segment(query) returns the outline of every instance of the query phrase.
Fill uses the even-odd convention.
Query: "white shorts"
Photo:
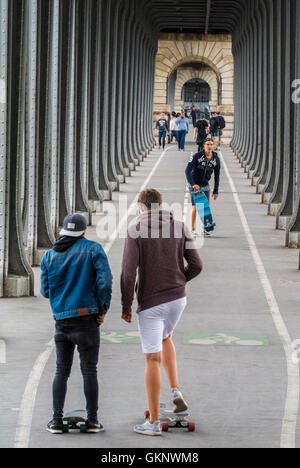
[[[168,338],[172,334],[176,327],[187,304],[187,299],[185,296],[184,298],[160,305],[154,307],[140,312],[138,315],[139,329],[142,342],[142,347],[144,354],[158,353],[162,351],[162,342]]]

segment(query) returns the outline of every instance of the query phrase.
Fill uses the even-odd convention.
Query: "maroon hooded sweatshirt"
[[[167,211],[154,210],[146,212],[139,216],[137,224],[129,228],[125,244],[121,280],[121,286],[123,314],[127,315],[131,314],[134,294],[136,290],[138,303],[138,312],[185,297],[186,293],[186,283],[200,274],[202,270],[202,262],[191,235],[184,223],[174,220],[173,214]],[[138,279],[136,284],[137,273],[138,271]]]

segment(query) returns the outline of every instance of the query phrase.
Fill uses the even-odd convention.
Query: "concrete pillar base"
[[[300,247],[300,232],[296,231],[290,231],[287,235],[287,243],[289,248],[295,249],[299,249]]]
[[[276,203],[272,203],[270,204],[269,205],[268,214],[271,216],[276,216],[279,208],[280,206],[281,205]]]
[[[135,167],[135,163],[129,163],[129,170],[131,171],[135,171],[136,165]]]
[[[123,175],[118,175],[118,180],[120,184],[121,182],[121,184],[125,183],[125,176]]]
[[[108,190],[104,190],[103,193],[103,197],[104,201],[110,201],[112,197],[111,196],[111,192]]]
[[[246,172],[248,172],[248,179],[252,179],[253,178],[254,170],[250,170],[250,169]]]
[[[252,177],[252,181],[251,182],[252,186],[257,186],[257,185],[259,178],[257,177]]]
[[[90,200],[89,202],[90,204],[92,213],[101,213],[103,210],[103,205],[101,201],[99,200]]]
[[[30,295],[30,278],[28,277],[24,277],[11,275],[6,278],[5,285],[4,284],[5,297],[29,297]]]
[[[47,251],[49,249],[39,249],[35,251],[34,256],[34,265],[32,266],[40,266],[42,259],[44,255]]]
[[[277,220],[277,229],[282,230],[286,230],[290,221],[290,217],[284,216],[279,216]]]
[[[272,194],[269,192],[264,192],[263,195],[262,199],[262,203],[266,204],[268,205],[270,201],[271,197]]]
[[[111,192],[116,191],[120,190],[119,189],[119,183],[118,183],[114,181],[115,182],[110,182],[110,188]]]
[[[264,184],[258,184],[257,189],[257,194],[262,194],[264,189]]]

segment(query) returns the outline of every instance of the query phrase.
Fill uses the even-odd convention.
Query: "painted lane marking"
[[[35,363],[28,378],[25,390],[22,398],[15,438],[14,448],[27,448],[29,444],[30,432],[35,402],[39,383],[46,365],[54,348],[54,340],[51,340],[48,344],[44,352],[40,354]]]
[[[203,345],[226,346],[256,346],[265,347],[269,345],[269,341],[267,335],[255,334],[244,334],[236,333],[232,334],[220,333],[185,333],[184,338],[184,345]]]
[[[285,409],[282,426],[281,439],[281,448],[296,448],[296,435],[297,417],[299,405],[299,366],[293,362],[293,354],[292,341],[284,321],[281,315],[279,307],[270,282],[267,273],[253,237],[233,180],[230,173],[222,153],[220,152],[220,157],[228,179],[233,195],[236,206],[255,265],[266,297],[271,315],[284,349],[287,363],[287,371],[288,375],[287,390]]]
[[[133,331],[129,332],[123,331],[113,331],[107,330],[103,331],[102,329],[101,334],[101,343],[104,344],[119,344],[123,343],[128,344],[139,344],[141,343],[139,331]]]

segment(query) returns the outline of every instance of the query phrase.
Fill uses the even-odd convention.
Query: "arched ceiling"
[[[173,32],[211,34],[232,33],[240,20],[240,18],[245,9],[245,5],[248,0],[151,0],[150,6],[151,6],[153,21],[160,32]]]

